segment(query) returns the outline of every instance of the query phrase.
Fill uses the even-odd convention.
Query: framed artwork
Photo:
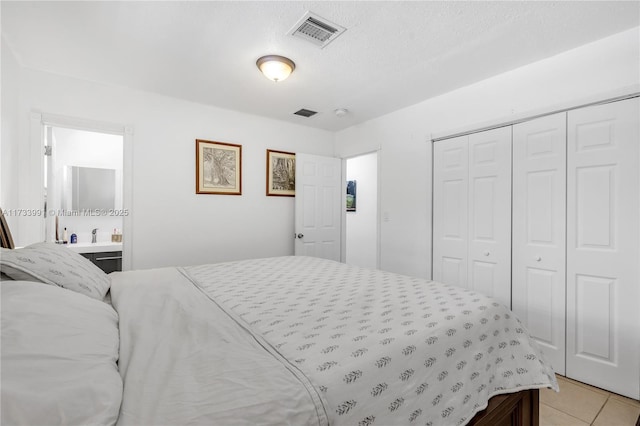
[[[267,149],[267,174],[266,179],[267,183],[266,192],[266,196],[295,196],[295,153],[272,150]]]
[[[210,194],[241,195],[241,182],[242,146],[233,144],[196,139],[196,194]]]
[[[355,212],[356,210],[356,180],[348,180],[346,188],[346,211],[350,211]]]

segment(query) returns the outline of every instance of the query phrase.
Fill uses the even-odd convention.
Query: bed
[[[558,388],[553,371],[523,325],[505,306],[480,294],[434,282],[376,270],[370,270],[318,258],[289,256],[183,267],[117,272],[104,276],[85,259],[58,245],[42,243],[22,249],[2,252],[0,267],[13,281],[2,281],[2,424],[102,424],[139,425],[214,424],[219,425],[392,425],[537,424],[538,388]]]

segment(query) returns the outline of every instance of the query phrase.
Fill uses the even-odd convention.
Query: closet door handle
[[[484,256],[490,256],[490,252],[489,251],[485,251],[487,252],[484,252]]]
[[[535,259],[538,263],[539,262],[542,260],[541,256],[536,256]]]

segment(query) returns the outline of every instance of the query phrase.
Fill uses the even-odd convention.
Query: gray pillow
[[[37,281],[48,284],[55,285],[80,293],[99,300],[103,299],[110,286],[110,279],[103,271],[86,258],[62,245],[51,243],[36,243],[20,249],[1,249],[0,254],[0,271],[15,280]]]
[[[5,425],[115,425],[121,403],[123,386],[117,365],[119,350],[118,315],[113,308],[94,299],[58,287],[35,282],[11,281],[0,284],[2,303],[0,318],[2,325],[2,383],[0,403],[0,424]]]

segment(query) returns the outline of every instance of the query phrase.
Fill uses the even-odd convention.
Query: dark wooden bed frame
[[[495,396],[489,400],[489,403],[486,409],[476,414],[467,425],[480,426],[538,426],[539,422],[539,389],[534,389],[514,393]],[[5,218],[0,208],[0,247],[14,249],[14,244],[13,239]]]
[[[539,426],[539,389],[531,389],[514,393],[494,396],[489,401],[488,407],[474,416],[468,424],[475,426]]]
[[[14,247],[14,242],[3,212],[2,208],[0,208],[0,247],[4,248],[13,249]]]

